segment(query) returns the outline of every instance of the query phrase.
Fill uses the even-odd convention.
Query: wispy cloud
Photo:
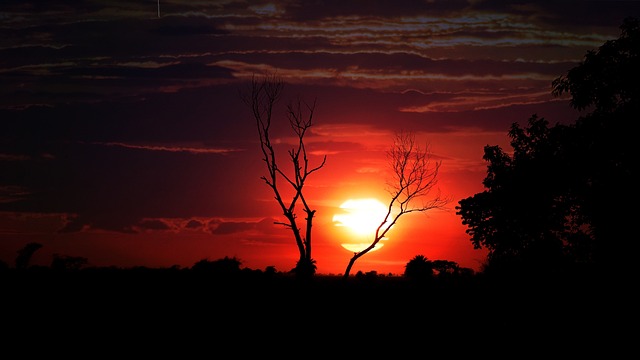
[[[152,151],[175,152],[183,152],[195,154],[225,154],[233,152],[244,151],[240,149],[224,148],[213,148],[176,146],[164,145],[146,145],[130,144],[118,142],[106,142],[102,143],[96,142],[95,145],[112,146],[132,149]]]
[[[509,94],[494,95],[488,94],[476,94],[458,95],[452,96],[444,101],[434,101],[426,105],[410,106],[400,108],[399,110],[405,112],[415,112],[419,113],[438,112],[455,112],[484,110],[501,108],[518,105],[527,105],[543,103],[554,100],[548,92],[537,92],[533,92],[509,95]]]

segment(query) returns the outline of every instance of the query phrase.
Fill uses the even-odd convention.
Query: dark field
[[[8,344],[25,342],[34,344],[71,342],[109,352],[124,345],[138,348],[144,343],[155,351],[164,347],[185,347],[185,352],[202,347],[217,347],[241,354],[258,352],[257,344],[278,346],[262,348],[265,352],[292,351],[293,347],[308,346],[320,353],[343,347],[348,352],[390,351],[398,346],[402,351],[446,347],[451,355],[467,353],[470,345],[496,347],[502,351],[525,350],[530,354],[557,349],[574,355],[605,347],[612,351],[610,341],[622,341],[631,334],[623,332],[621,327],[632,315],[626,306],[630,300],[605,280],[581,276],[542,280],[490,279],[479,275],[411,281],[403,277],[377,276],[343,277],[318,275],[310,281],[302,281],[288,275],[251,272],[222,275],[170,269],[61,271],[9,271],[2,275],[5,329],[9,329]]]

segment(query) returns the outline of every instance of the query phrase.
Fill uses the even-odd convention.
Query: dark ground
[[[77,344],[90,359],[96,350],[106,356],[149,357],[151,352],[180,351],[183,357],[200,348],[196,354],[230,354],[224,357],[249,357],[253,354],[288,357],[327,354],[333,356],[390,354],[397,358],[423,351],[424,357],[437,349],[441,355],[457,357],[473,353],[514,358],[559,355],[600,354],[609,356],[635,341],[626,327],[636,325],[631,320],[637,313],[637,306],[625,307],[631,299],[620,291],[620,287],[604,280],[578,277],[540,281],[474,277],[411,281],[402,277],[353,277],[346,280],[339,276],[317,276],[310,281],[301,281],[287,275],[246,274],[220,275],[169,270],[138,270],[7,272],[2,277],[5,345],[16,345],[24,351],[49,349],[45,354],[62,353],[71,354]]]

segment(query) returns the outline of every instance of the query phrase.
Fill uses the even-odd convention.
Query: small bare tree
[[[315,274],[316,268],[316,262],[312,257],[312,225],[316,210],[311,209],[303,192],[304,186],[309,176],[323,167],[326,161],[326,155],[319,165],[314,167],[310,166],[304,139],[307,132],[311,127],[315,108],[315,100],[312,105],[305,103],[299,99],[289,104],[286,112],[290,127],[297,137],[297,145],[287,153],[292,166],[292,172],[288,175],[278,163],[275,149],[271,139],[271,127],[274,107],[281,95],[285,83],[275,75],[268,75],[259,80],[253,76],[248,93],[242,94],[242,99],[250,108],[255,119],[264,161],[267,169],[268,175],[260,177],[272,190],[287,222],[275,222],[290,229],[294,236],[299,252],[299,259],[293,271],[300,277],[309,277]],[[302,209],[305,214],[306,227],[303,233],[297,222],[298,218],[296,211],[297,204],[302,203]],[[282,179],[286,187],[290,187],[293,191],[290,199],[285,201],[280,181]]]
[[[391,198],[384,218],[376,229],[374,238],[371,244],[363,250],[356,252],[350,260],[343,277],[348,278],[355,261],[373,249],[387,234],[403,215],[414,212],[424,212],[434,209],[444,208],[450,199],[441,197],[440,191],[435,192],[432,197],[418,206],[414,205],[416,199],[425,197],[431,194],[436,184],[441,161],[432,161],[428,144],[423,148],[417,145],[413,134],[401,132],[395,135],[393,147],[387,152],[388,162],[392,176],[387,185]],[[394,210],[398,211],[393,214]]]

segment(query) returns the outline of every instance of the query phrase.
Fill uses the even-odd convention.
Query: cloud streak
[[[142,150],[155,151],[178,152],[182,152],[194,154],[226,154],[231,152],[242,151],[238,149],[221,149],[205,148],[201,148],[178,146],[171,146],[149,145],[138,145],[114,142],[108,143],[93,143],[99,145],[120,147],[124,148]]]

